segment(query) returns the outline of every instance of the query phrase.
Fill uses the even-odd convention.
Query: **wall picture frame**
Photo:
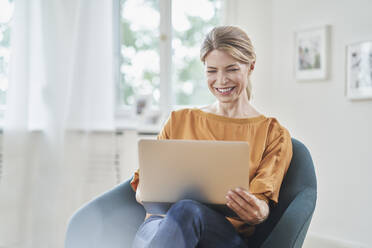
[[[346,95],[348,99],[353,100],[372,99],[372,41],[364,41],[362,42],[354,43],[346,46]]]
[[[328,53],[329,47],[329,33],[330,28],[329,24],[324,26],[318,27],[301,30],[295,32],[295,74],[296,80],[323,80],[327,79],[328,75],[328,67],[329,57]]]

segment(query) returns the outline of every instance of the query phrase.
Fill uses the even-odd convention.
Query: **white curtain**
[[[114,70],[112,1],[90,0],[16,0],[14,16],[12,22],[10,80],[3,136],[4,161],[0,185],[0,247],[54,247],[62,247],[68,218],[80,205],[101,190],[114,185],[118,181],[112,169],[99,169],[95,174],[103,183],[92,183],[89,177],[93,167],[92,156],[97,156],[97,144],[104,142],[105,151],[100,153],[103,160],[110,161],[116,151],[114,127]]]

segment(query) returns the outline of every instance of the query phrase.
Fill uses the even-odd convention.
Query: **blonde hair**
[[[208,54],[213,50],[217,49],[218,50],[227,52],[231,56],[240,62],[246,64],[250,64],[256,62],[256,55],[251,41],[248,36],[243,30],[238,27],[234,26],[220,26],[212,29],[206,36],[202,44],[200,51],[200,58],[203,63],[205,63],[205,59]],[[248,85],[246,89],[249,101],[251,98],[252,86],[249,73],[248,78]]]

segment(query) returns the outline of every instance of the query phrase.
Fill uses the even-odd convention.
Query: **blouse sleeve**
[[[250,192],[254,194],[258,198],[267,202],[271,199],[274,203],[278,203],[279,191],[284,177],[289,167],[292,156],[292,144],[289,132],[276,121],[271,124],[267,140],[267,144],[257,171],[250,183]]]
[[[158,134],[157,139],[160,140],[166,139],[170,139],[170,133],[171,121],[171,117],[169,117],[162,129],[160,133]],[[131,186],[134,191],[136,191],[139,183],[139,169],[137,169],[134,173],[133,177],[130,183]]]

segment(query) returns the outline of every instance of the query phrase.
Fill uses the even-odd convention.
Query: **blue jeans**
[[[158,216],[151,216],[139,227],[133,243],[133,248],[186,248],[206,248],[210,247],[217,248],[246,248],[248,247],[242,237],[238,234],[233,226],[224,216],[200,203],[192,200],[181,200],[174,204],[168,211],[166,217]]]

